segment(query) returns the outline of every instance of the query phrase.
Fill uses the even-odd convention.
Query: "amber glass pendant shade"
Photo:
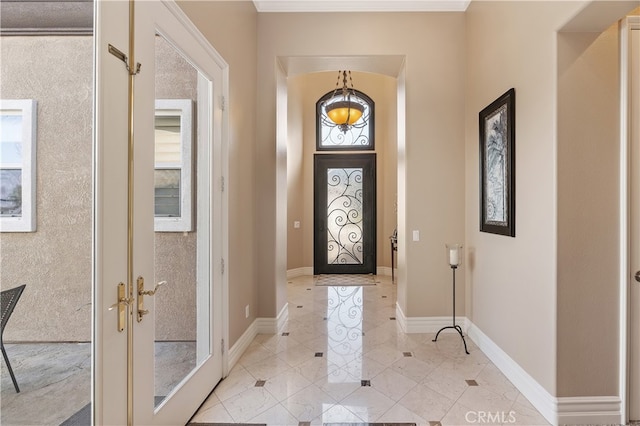
[[[333,122],[338,125],[352,125],[358,121],[362,116],[364,110],[363,106],[357,103],[348,101],[338,101],[327,105],[325,109],[328,117]]]

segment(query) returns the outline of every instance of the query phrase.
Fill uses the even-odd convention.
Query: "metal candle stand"
[[[455,273],[458,265],[450,265],[453,273],[453,326],[446,326],[440,329],[437,333],[435,338],[431,341],[436,342],[440,333],[446,329],[453,329],[457,331],[462,339],[463,343],[464,343],[465,353],[469,354],[466,343],[461,327],[458,325],[456,325],[455,318]]]

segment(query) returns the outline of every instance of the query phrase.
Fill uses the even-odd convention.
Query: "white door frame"
[[[631,180],[631,167],[630,146],[631,142],[630,125],[631,116],[630,105],[630,83],[631,77],[630,68],[631,64],[630,33],[631,29],[640,30],[640,16],[629,16],[621,21],[620,30],[620,55],[621,59],[620,74],[621,79],[620,104],[620,272],[620,347],[619,354],[620,376],[621,414],[623,423],[629,422],[630,404],[629,393],[630,389],[629,376],[631,337],[630,332],[631,326],[630,305],[630,286],[633,285],[630,254],[631,231],[630,226],[630,214],[631,202],[630,198]]]

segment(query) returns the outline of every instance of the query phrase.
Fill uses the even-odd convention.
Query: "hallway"
[[[337,287],[316,285],[317,277],[306,276],[290,279],[287,287],[289,317],[281,335],[258,335],[227,377],[221,382],[192,419],[191,423],[263,423],[280,426],[305,424],[320,425],[324,423],[413,422],[419,425],[510,424],[519,425],[544,425],[548,423],[476,346],[467,336],[470,355],[465,355],[461,339],[457,334],[447,332],[440,335],[437,343],[432,342],[434,334],[404,334],[395,320],[396,287],[387,276],[374,276],[373,285]]]

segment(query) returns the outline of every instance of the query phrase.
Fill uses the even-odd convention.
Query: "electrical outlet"
[[[250,309],[249,305],[246,305],[245,310],[245,318],[249,318],[250,313]]]
[[[300,221],[294,221],[293,224],[294,229],[299,229],[301,225]]]

